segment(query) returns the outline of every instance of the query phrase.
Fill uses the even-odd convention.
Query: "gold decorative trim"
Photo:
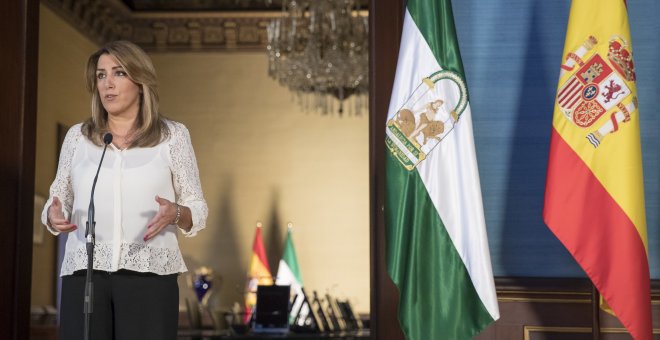
[[[590,299],[566,299],[544,298],[521,298],[511,297],[513,298],[505,297],[501,297],[503,298],[498,297],[498,301],[503,302],[526,302],[549,303],[587,303],[589,304],[593,301]]]
[[[591,303],[590,293],[586,292],[570,291],[538,291],[516,290],[506,289],[508,290],[497,290],[498,301],[503,302],[527,302],[550,303]],[[528,297],[529,295],[543,296],[545,297]],[[552,296],[563,296],[560,298],[556,298]]]
[[[267,18],[268,20],[282,16],[281,10],[271,12],[263,11],[248,11],[208,12],[140,12],[132,13],[131,17],[135,19],[188,19],[192,17],[198,19],[249,19],[257,17]]]
[[[273,8],[273,11],[189,12],[133,12],[119,0],[40,0],[76,29],[91,40],[100,45],[109,41],[123,39],[132,41],[148,51],[264,51],[267,43],[266,28],[270,21],[281,14],[280,8]]]
[[[515,290],[496,290],[498,296],[497,300],[501,302],[529,302],[552,303],[556,302],[559,303],[591,303],[591,298],[587,299],[581,298],[592,294],[587,292],[567,291],[537,291]],[[527,297],[517,297],[520,295],[553,295],[576,296],[576,298],[567,297],[558,299],[550,297],[545,298]],[[651,305],[660,305],[660,294],[652,293],[651,296]],[[516,297],[502,296],[507,294],[516,295]]]
[[[522,290],[497,290],[497,294],[528,294],[532,295],[536,294],[541,295],[581,295],[588,296],[592,294],[587,292],[569,291],[534,291],[526,290],[520,289]]]
[[[592,327],[557,327],[535,326],[523,326],[524,334],[524,340],[531,340],[531,333],[533,332],[558,333],[592,333]],[[602,327],[600,330],[601,333],[620,334],[626,334],[628,333],[626,329],[621,327],[612,328],[608,328]],[[660,334],[660,329],[653,329],[653,334]]]

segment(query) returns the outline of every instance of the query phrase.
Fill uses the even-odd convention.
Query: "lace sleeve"
[[[204,198],[199,177],[199,172],[188,129],[182,124],[174,122],[170,122],[171,133],[169,147],[169,155],[171,160],[174,186],[177,203],[187,207],[191,210],[193,224],[189,232],[180,229],[186,237],[191,237],[196,235],[196,233],[206,227],[206,221],[208,214],[208,208]]]
[[[82,135],[81,128],[81,124],[77,124],[70,128],[67,133],[61,149],[58,167],[56,176],[50,188],[49,197],[45,205],[41,215],[41,221],[52,234],[57,235],[61,233],[48,224],[48,209],[52,203],[53,197],[56,196],[62,204],[65,218],[69,219],[71,212],[74,197],[70,173],[73,157],[77,147],[79,139]]]

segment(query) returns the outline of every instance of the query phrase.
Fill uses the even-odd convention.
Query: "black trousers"
[[[178,321],[178,293],[177,274],[165,275],[120,270],[116,272],[93,271],[93,308],[91,320],[91,339],[96,340],[171,340],[177,339]],[[62,294],[60,316],[60,334],[59,339],[66,340],[84,339],[84,289],[87,271],[82,270],[62,278]]]

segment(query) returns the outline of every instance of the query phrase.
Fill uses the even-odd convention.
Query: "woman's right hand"
[[[77,230],[77,226],[75,224],[71,224],[65,217],[62,210],[62,205],[58,197],[54,196],[51,204],[48,210],[48,222],[51,227],[56,230],[60,232],[71,232]]]

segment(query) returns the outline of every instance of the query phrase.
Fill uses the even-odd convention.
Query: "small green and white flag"
[[[292,239],[292,223],[288,223],[287,235],[282,258],[279,263],[276,281],[276,285],[290,285],[291,295],[295,297],[294,303],[291,309],[290,318],[290,323],[292,323],[299,311],[303,302],[303,290],[302,292],[303,283],[301,273]]]
[[[400,295],[398,316],[404,333],[409,340],[447,339],[470,339],[499,317],[499,313],[491,265],[472,127],[471,113],[450,0],[408,0],[406,8],[399,57],[386,126],[386,197],[385,208],[388,273],[398,288]]]

